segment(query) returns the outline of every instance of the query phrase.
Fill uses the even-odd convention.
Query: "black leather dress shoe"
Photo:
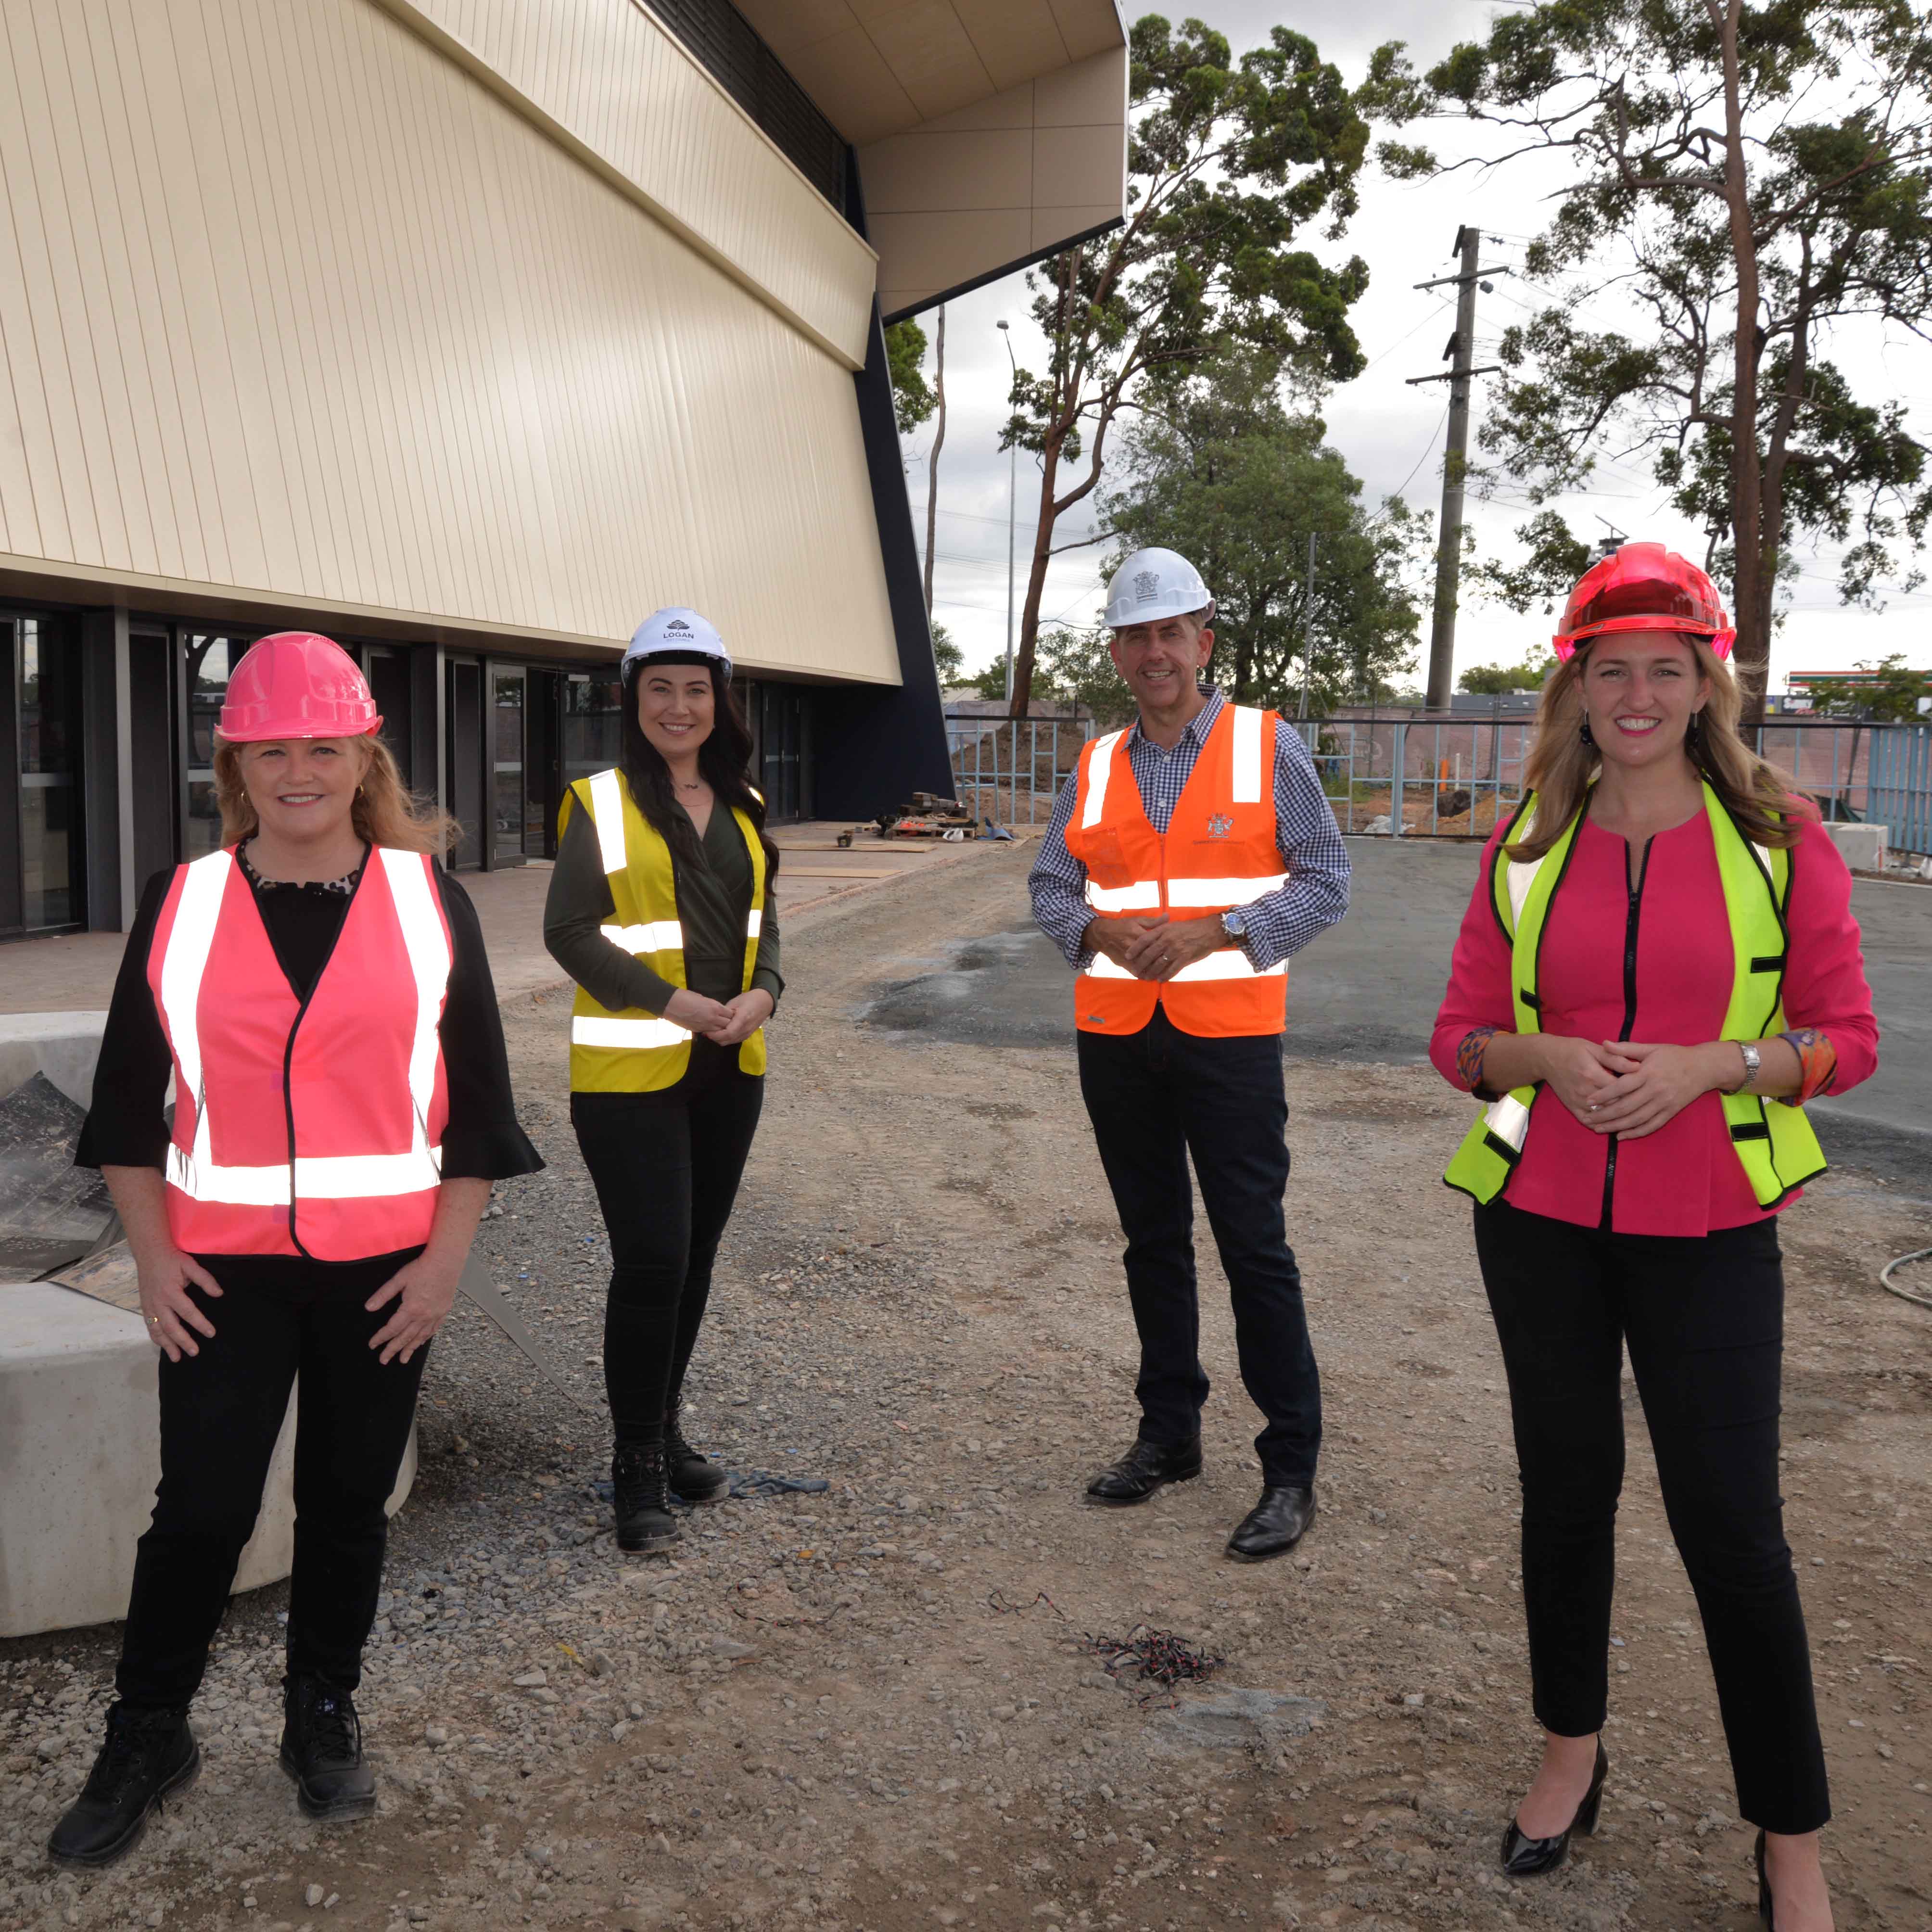
[[[106,1738],[81,1796],[61,1818],[48,1843],[49,1856],[58,1864],[89,1868],[106,1866],[125,1855],[138,1842],[148,1818],[167,1796],[191,1783],[200,1768],[201,1756],[184,1710],[140,1708],[117,1702],[109,1711]]]
[[[1124,1507],[1143,1502],[1166,1484],[1198,1478],[1202,1468],[1200,1437],[1197,1435],[1184,1442],[1168,1444],[1138,1438],[1126,1454],[1091,1480],[1085,1492],[1088,1500],[1106,1506]]]
[[[1523,1833],[1513,1818],[1503,1837],[1501,1856],[1502,1869],[1511,1877],[1538,1875],[1556,1870],[1564,1862],[1572,1834],[1588,1836],[1594,1832],[1607,1770],[1607,1757],[1599,1741],[1592,1782],[1570,1825],[1562,1833],[1549,1838],[1531,1838]]]
[[[1277,1557],[1292,1550],[1306,1532],[1316,1514],[1315,1495],[1312,1486],[1264,1486],[1258,1502],[1237,1527],[1226,1546],[1226,1554],[1238,1561],[1257,1562]]]
[[[285,1726],[279,1756],[282,1767],[296,1784],[298,1802],[304,1814],[320,1820],[340,1820],[369,1816],[376,1809],[374,1775],[364,1761],[359,1720],[351,1697],[308,1676],[288,1679],[285,1694]]]

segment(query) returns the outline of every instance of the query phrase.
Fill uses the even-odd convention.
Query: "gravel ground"
[[[1024,857],[996,849],[962,862],[944,888],[884,887],[787,932],[790,974],[765,1116],[693,1376],[694,1435],[734,1467],[826,1480],[825,1492],[732,1502],[690,1517],[670,1559],[619,1555],[594,1489],[608,1462],[597,1359],[606,1247],[566,1120],[563,998],[524,998],[508,1014],[525,1120],[551,1167],[501,1190],[482,1244],[580,1408],[465,1305],[436,1345],[424,1386],[422,1475],[394,1529],[384,1610],[361,1700],[383,1802],[374,1821],[327,1832],[304,1823],[275,1764],[282,1586],[236,1600],[195,1715],[206,1768],[125,1864],[94,1879],[50,1871],[40,1846],[92,1757],[118,1633],[112,1627],[0,1643],[0,1924],[28,1926],[392,1927],[1128,1928],[1744,1927],[1752,1889],[1690,1596],[1666,1534],[1636,1411],[1621,1544],[1611,1780],[1600,1829],[1556,1878],[1511,1886],[1492,1871],[1497,1835],[1534,1759],[1514,1558],[1516,1513],[1503,1390],[1462,1205],[1435,1180],[1466,1107],[1424,1070],[1291,1062],[1292,1230],[1306,1276],[1330,1414],[1320,1520],[1293,1558],[1250,1568],[1220,1556],[1258,1482],[1220,1270],[1203,1256],[1208,1473],[1133,1512],[1082,1509],[1079,1488],[1132,1435],[1132,1346],[1113,1223],[1066,1043],[951,1045],[863,1024],[868,1000],[1016,923]],[[1929,1928],[1926,1683],[1928,1315],[1877,1291],[1876,1266],[1925,1240],[1926,1205],[1876,1175],[1840,1170],[1789,1217],[1788,1484],[1839,1813],[1828,1840],[1841,1928]],[[1146,1622],[1225,1656],[1217,1680],[1175,1697],[1108,1678],[1084,1640]]]

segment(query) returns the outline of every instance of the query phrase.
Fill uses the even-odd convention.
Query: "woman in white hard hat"
[[[752,742],[732,695],[730,660],[715,628],[694,610],[669,608],[640,626],[624,658],[622,766],[574,783],[560,814],[559,849],[544,917],[546,946],[577,983],[571,1050],[572,1118],[604,1214],[613,1256],[604,1334],[604,1370],[616,1442],[612,1471],[616,1544],[626,1551],[662,1550],[677,1539],[670,1498],[697,1504],[722,1500],[729,1478],[689,1445],[680,1425],[681,1390],[706,1306],[714,1260],[760,1118],[766,1058],[763,1029],[782,989],[771,889],[778,855],[764,833],[764,803],[746,775]]]
[[[405,1451],[429,1342],[446,1316],[491,1181],[543,1165],[515,1121],[500,1018],[475,910],[431,856],[445,846],[450,821],[416,809],[403,787],[360,669],[330,640],[292,632],[261,639],[236,667],[219,720],[214,766],[223,848],[148,881],[116,985],[77,1162],[101,1168],[128,1233],[158,1364],[161,1475],[152,1526],[140,1539],[106,1738],[84,1790],[52,1833],[49,1852],[62,1864],[97,1868],[124,1855],[163,1797],[196,1775],[200,1754],[188,1720],[298,1376],[302,1387],[293,1476],[296,1514],[280,1760],[310,1816],[346,1820],[375,1809],[353,1698],[380,1591],[389,1498]],[[177,1096],[171,1127],[163,1111],[170,1073]]]

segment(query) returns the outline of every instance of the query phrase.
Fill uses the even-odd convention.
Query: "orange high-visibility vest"
[[[428,856],[379,847],[363,868],[333,949],[307,1000],[298,999],[276,958],[252,888],[229,848],[176,868],[148,959],[148,978],[175,1064],[176,1106],[165,1173],[169,1227],[177,1246],[188,1253],[299,1255],[332,1262],[380,1256],[426,1243],[434,1218],[448,1103],[440,1031],[453,948]]]
[[[1087,872],[1086,899],[1097,915],[1169,914],[1177,920],[1221,915],[1285,885],[1273,787],[1279,718],[1274,712],[1227,704],[1214,723],[1162,836],[1149,822],[1128,758],[1128,731],[1116,731],[1091,741],[1082,752],[1066,845]],[[1126,1035],[1144,1028],[1160,1003],[1175,1027],[1197,1036],[1258,1035],[1282,1032],[1286,1023],[1286,962],[1257,971],[1242,950],[1232,944],[1192,963],[1167,982],[1142,981],[1104,954],[1076,980],[1077,1025],[1083,1030]]]

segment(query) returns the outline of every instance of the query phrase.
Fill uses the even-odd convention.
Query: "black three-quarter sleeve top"
[[[449,1115],[442,1138],[442,1177],[497,1180],[536,1172],[545,1164],[517,1121],[502,1024],[480,926],[469,896],[438,864],[433,868],[453,945],[440,1032]],[[74,1156],[76,1166],[164,1168],[170,1132],[163,1111],[172,1059],[147,978],[150,948],[174,870],[167,868],[148,880],[118,975],[96,1066],[92,1103]],[[248,863],[245,846],[239,855],[277,958],[296,993],[306,998],[325,964],[341,927],[358,874],[323,884],[262,881]],[[338,1265],[287,1256],[222,1257],[230,1270],[239,1261],[266,1274]]]

